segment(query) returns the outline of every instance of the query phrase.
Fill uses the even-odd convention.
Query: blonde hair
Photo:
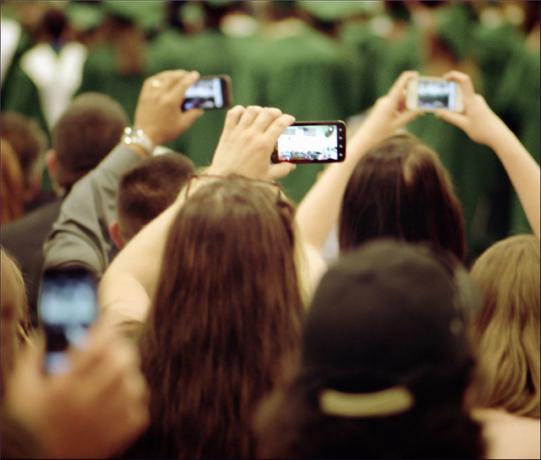
[[[17,354],[20,347],[21,343],[28,340],[28,332],[29,317],[25,287],[22,275],[16,263],[7,253],[4,249],[0,247],[0,273],[1,271],[0,286],[1,293],[0,298],[1,332],[0,369],[0,399],[3,397],[6,380],[14,367]]]
[[[540,418],[540,240],[532,235],[521,235],[508,238],[493,245],[481,255],[472,268],[471,275],[483,294],[483,307],[473,321],[473,339],[478,351],[479,375],[476,392],[477,404],[482,407],[502,408],[517,415]]]

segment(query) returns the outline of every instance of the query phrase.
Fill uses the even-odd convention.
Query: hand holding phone
[[[297,122],[288,127],[278,139],[275,150],[272,154],[271,159],[273,163],[285,162],[296,163],[320,163],[339,162],[344,161],[346,150],[346,127],[344,121],[336,121]]]
[[[231,78],[226,75],[221,75],[217,76],[208,76],[202,77],[194,84],[187,89],[184,100],[181,107],[184,112],[194,108],[199,108],[205,110],[210,110],[226,108],[230,107],[231,103]]]
[[[463,94],[460,87],[456,82],[441,78],[421,77],[412,79],[408,82],[407,89],[406,106],[409,110],[434,111],[442,109],[457,112],[464,112]]]
[[[69,364],[66,351],[70,346],[80,346],[86,340],[87,328],[97,320],[97,278],[86,269],[78,268],[53,269],[47,270],[42,277],[39,300],[38,311],[39,318],[45,333],[46,341],[46,354],[44,366],[47,373],[62,373],[69,369]]]

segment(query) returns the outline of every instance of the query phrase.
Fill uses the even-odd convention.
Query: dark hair
[[[280,380],[280,361],[285,354],[297,348],[300,337],[300,323],[303,310],[294,258],[293,207],[277,193],[278,188],[237,176],[221,179],[214,179],[193,193],[177,215],[168,235],[157,293],[140,341],[142,367],[151,391],[151,426],[139,445],[145,452],[135,449],[129,454],[185,458],[249,458],[255,454],[255,442],[251,424],[253,413],[259,400]]]
[[[23,115],[13,112],[0,113],[0,137],[5,140],[11,145],[19,160],[23,174],[26,187],[30,186],[34,167],[39,157],[45,150],[47,143],[47,138],[44,132],[35,121]]]
[[[485,448],[480,425],[473,420],[465,403],[465,394],[471,383],[474,361],[466,327],[469,311],[477,306],[473,288],[461,264],[438,248],[435,252],[421,245],[409,245],[381,239],[366,245],[341,258],[324,276],[313,298],[304,324],[302,348],[286,386],[276,389],[259,408],[255,422],[259,456],[263,458],[483,458]],[[382,393],[409,394],[405,407],[396,406],[396,399],[383,399]],[[324,405],[322,397],[331,393],[344,398],[339,405]],[[358,398],[362,398],[364,407],[358,405]]]
[[[157,216],[174,202],[180,190],[188,178],[192,175],[194,170],[192,162],[185,155],[172,153],[161,155],[147,159],[126,172],[121,178],[117,194],[117,211],[120,229],[123,238],[126,242],[133,237],[141,228]]]
[[[58,161],[58,173],[57,182],[64,187],[69,187],[81,177],[91,170],[119,143],[123,130],[128,123],[128,118],[124,110],[117,101],[104,94],[88,92],[77,96],[58,120],[53,129],[52,138]]]
[[[412,242],[431,242],[453,253],[459,260],[464,261],[466,253],[464,222],[461,206],[447,173],[435,153],[411,134],[399,134],[386,139],[361,158],[350,178],[343,198],[339,223],[339,243],[342,251],[351,250],[369,239],[388,236]]]

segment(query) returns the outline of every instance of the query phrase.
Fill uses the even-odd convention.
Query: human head
[[[76,181],[92,169],[119,143],[123,130],[128,123],[128,118],[124,110],[118,102],[106,95],[98,93],[85,93],[76,97],[61,116],[53,128],[52,139],[54,156],[49,155],[48,164],[51,175],[61,187],[69,189]]]
[[[1,180],[0,187],[1,206],[0,211],[0,224],[5,224],[21,217],[24,213],[24,177],[17,157],[10,144],[3,139],[0,139],[0,176]]]
[[[44,152],[47,145],[47,136],[34,120],[18,113],[12,112],[5,112],[0,114],[0,137],[10,144],[19,161],[24,180],[25,194],[25,200],[30,201],[39,189],[42,171],[38,164],[41,156]]]
[[[27,338],[27,327],[29,319],[25,287],[22,275],[15,261],[6,252],[1,246],[0,248],[0,272],[1,270],[0,296],[1,334],[1,345],[0,352],[1,356],[0,393],[0,401],[3,397],[7,378],[13,369],[21,343]]]
[[[111,229],[111,233],[116,245],[120,248],[136,234],[145,225],[157,216],[174,202],[180,190],[187,180],[194,172],[193,164],[188,158],[181,154],[170,153],[149,158],[139,163],[123,175],[120,181],[117,194],[117,210],[118,220]]]
[[[151,389],[151,432],[161,440],[160,450],[152,455],[183,458],[222,457],[253,457],[254,443],[251,420],[256,403],[280,379],[279,364],[284,355],[298,346],[302,309],[294,257],[293,208],[281,196],[278,187],[237,176],[230,176],[222,179],[201,178],[203,185],[192,194],[178,213],[168,235],[157,292],[141,340],[142,367]]]
[[[540,414],[540,301],[540,243],[538,238],[532,235],[512,236],[489,247],[477,260],[471,269],[471,276],[480,288],[483,298],[483,307],[476,316],[473,325],[473,336],[478,355],[480,371],[475,393],[478,404],[482,407],[502,408],[511,413],[518,415],[539,418]]]
[[[466,274],[446,254],[429,250],[423,246],[388,240],[381,240],[369,243],[343,256],[324,276],[312,300],[304,325],[301,356],[296,375],[284,389],[278,389],[262,407],[256,423],[259,442],[259,453],[262,457],[292,458],[482,458],[482,440],[479,426],[471,420],[464,405],[464,396],[469,385],[473,362],[469,346],[465,321],[466,310],[473,307],[475,297]]]
[[[448,175],[435,153],[411,134],[399,134],[390,137],[379,144],[361,158],[350,178],[343,198],[339,222],[339,242],[341,251],[348,251],[373,238],[382,237],[390,237],[412,242],[431,242],[454,254],[459,260],[464,261],[465,255],[464,219],[460,203],[454,192]]]

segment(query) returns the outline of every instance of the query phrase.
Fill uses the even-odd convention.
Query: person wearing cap
[[[277,390],[261,405],[256,422],[259,457],[269,458],[483,458],[485,448],[480,424],[472,419],[465,401],[474,365],[465,322],[470,310],[477,308],[478,298],[466,274],[450,255],[421,246],[390,240],[378,240],[345,255],[324,276],[312,300],[304,325],[301,354],[293,375],[285,388]]]
[[[119,104],[108,96],[95,93],[88,93],[77,96],[57,122],[53,130],[53,144],[47,155],[47,165],[49,174],[55,183],[58,194],[56,200],[37,209],[18,221],[2,227],[1,243],[18,261],[24,274],[28,292],[29,303],[33,321],[37,321],[36,317],[38,288],[43,264],[42,246],[60,212],[61,205],[75,183],[99,163],[119,141],[123,130],[128,121],[127,116]]]

